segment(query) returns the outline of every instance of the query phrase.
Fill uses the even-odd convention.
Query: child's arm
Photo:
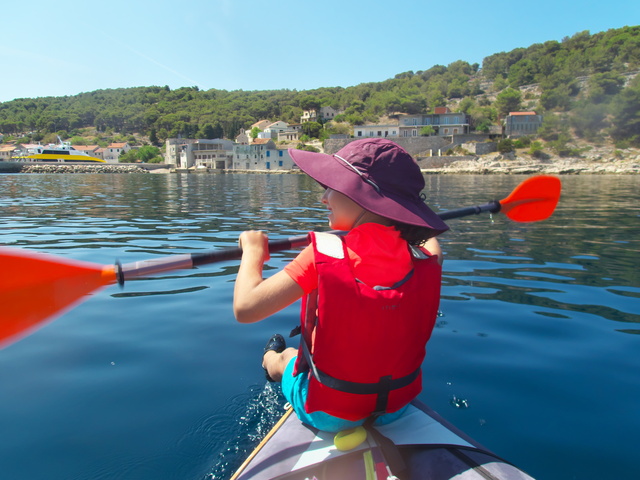
[[[430,254],[438,257],[438,261],[441,266],[444,260],[443,253],[438,241],[434,236],[422,245]]]
[[[286,273],[282,270],[266,280],[262,278],[263,263],[269,258],[267,235],[259,231],[245,231],[240,235],[239,242],[243,251],[242,258],[234,289],[234,315],[239,323],[251,323],[259,321],[291,304],[303,295],[303,289]]]

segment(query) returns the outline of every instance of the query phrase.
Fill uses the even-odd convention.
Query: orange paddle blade
[[[503,213],[512,220],[520,222],[531,222],[543,220],[551,216],[559,200],[561,191],[561,182],[559,178],[553,176],[543,175],[539,175],[527,179],[517,186],[508,197],[500,201],[501,211]]]
[[[116,282],[115,267],[65,259],[44,254],[9,248],[0,248],[0,306],[0,345],[4,346],[22,336],[71,307],[86,295],[102,287]]]

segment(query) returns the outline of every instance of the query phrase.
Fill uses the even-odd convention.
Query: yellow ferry
[[[29,162],[48,162],[71,163],[83,162],[100,163],[106,163],[104,160],[91,156],[86,152],[77,150],[68,142],[63,142],[58,136],[59,144],[37,145],[27,148],[26,153],[17,157],[17,160]]]

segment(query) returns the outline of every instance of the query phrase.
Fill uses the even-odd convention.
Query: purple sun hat
[[[368,211],[399,222],[430,228],[439,234],[450,228],[422,201],[421,192],[425,186],[424,179],[416,162],[406,151],[397,144],[382,137],[352,141],[333,155],[290,149],[289,154],[300,169],[322,185],[343,194]]]

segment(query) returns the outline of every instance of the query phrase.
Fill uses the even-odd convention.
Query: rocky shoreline
[[[19,172],[24,173],[48,173],[55,174],[98,173],[102,174],[119,173],[149,173],[147,170],[139,166],[111,164],[92,165],[76,164],[78,165],[55,164],[24,164]]]
[[[439,168],[423,168],[422,172],[426,174],[553,174],[557,175],[570,174],[640,174],[640,156],[622,159],[614,158],[608,159],[570,158],[554,157],[542,160],[533,158],[529,156],[517,156],[512,153],[507,154],[491,154],[458,161],[453,161]]]

